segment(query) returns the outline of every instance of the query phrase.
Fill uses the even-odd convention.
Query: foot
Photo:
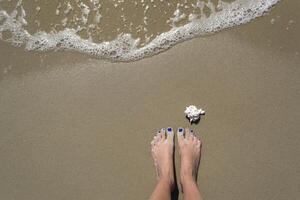
[[[179,151],[181,162],[180,179],[182,186],[185,182],[190,181],[197,182],[198,169],[199,167],[201,155],[201,147],[202,143],[201,142],[195,135],[192,130],[188,129],[179,128],[177,133],[178,137],[178,141]]]
[[[174,143],[174,134],[172,129],[168,128],[167,130],[163,129],[160,130],[154,138],[152,142],[151,143],[151,149],[152,155],[156,169],[157,175],[157,179],[160,181],[166,181],[173,189],[174,185],[174,174],[173,165]]]

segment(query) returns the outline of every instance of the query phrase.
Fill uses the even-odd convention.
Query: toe
[[[193,135],[191,135],[190,138],[191,141],[197,142],[197,140],[195,136]]]
[[[192,136],[196,136],[196,135],[193,129],[190,129],[190,135]]]
[[[201,149],[202,144],[201,140],[197,139],[196,140],[196,144],[197,148]]]
[[[160,132],[162,141],[163,140],[167,139],[166,138],[166,130],[165,129],[161,129]]]
[[[162,138],[162,133],[160,129],[157,133],[157,137],[160,138]]]
[[[173,142],[174,138],[174,133],[172,128],[170,127],[168,128],[167,129],[167,139],[169,142]]]
[[[156,144],[157,143],[161,140],[161,136],[160,135],[156,135],[155,137],[154,135],[154,143]]]
[[[155,140],[153,140],[152,139],[151,144],[152,149],[155,144]]]
[[[184,129],[182,128],[178,128],[177,132],[177,136],[179,145],[181,145],[183,141],[184,137]]]
[[[184,134],[185,138],[186,139],[190,139],[191,137],[191,133],[189,128],[185,128],[185,136]]]
[[[202,142],[199,138],[198,140],[198,143],[200,147],[202,146]]]

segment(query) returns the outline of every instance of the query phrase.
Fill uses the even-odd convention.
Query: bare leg
[[[151,147],[152,155],[156,169],[157,177],[158,181],[154,191],[151,196],[149,200],[171,200],[171,193],[175,186],[174,181],[173,159],[174,147],[174,134],[171,128],[167,128],[167,132],[163,129],[156,135],[151,143]]]
[[[179,150],[181,162],[180,179],[183,195],[185,200],[201,200],[203,199],[198,188],[197,183],[197,178],[201,155],[201,142],[189,129],[185,129],[179,128],[178,131],[178,138]]]

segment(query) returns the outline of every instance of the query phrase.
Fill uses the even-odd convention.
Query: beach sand
[[[300,14],[300,3],[296,0],[282,1],[270,14],[249,24],[208,36],[187,41],[157,56],[130,63],[111,63],[75,53],[57,52],[45,53],[29,52],[13,47],[6,43],[0,42],[0,199],[31,200],[87,200],[94,199],[117,200],[148,199],[156,182],[154,169],[150,152],[150,142],[157,130],[163,127],[191,127],[197,131],[204,144],[199,176],[199,184],[205,199],[222,200],[285,199],[294,200],[299,199],[300,167],[300,123],[300,67],[300,30],[299,26]],[[205,109],[207,113],[197,125],[190,126],[183,113],[186,105],[194,104]],[[178,153],[176,155],[176,168],[180,169]]]

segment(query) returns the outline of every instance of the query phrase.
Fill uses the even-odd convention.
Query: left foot
[[[152,155],[156,169],[157,175],[157,179],[160,181],[166,181],[171,185],[169,186],[174,187],[174,174],[173,165],[174,143],[174,134],[172,129],[171,128],[167,128],[167,130],[161,129],[154,138],[152,142],[151,143],[151,149]]]

